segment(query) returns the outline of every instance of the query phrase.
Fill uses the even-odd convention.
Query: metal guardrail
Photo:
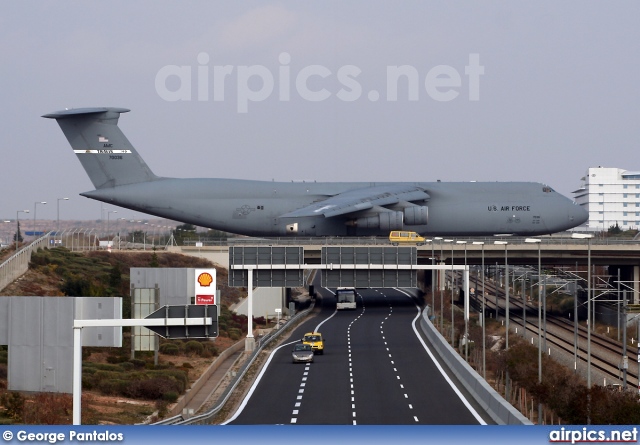
[[[182,415],[174,416],[152,424],[153,425],[179,425],[208,424],[211,419],[222,409],[258,356],[270,343],[276,339],[290,326],[305,316],[314,309],[313,299],[310,307],[300,312],[290,319],[276,331],[273,331],[260,339],[256,348],[242,366],[235,377],[220,396],[216,405],[205,413],[184,419]]]

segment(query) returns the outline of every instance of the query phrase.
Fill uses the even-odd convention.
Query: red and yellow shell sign
[[[201,285],[199,286],[208,287],[209,287],[213,281],[213,278],[210,273],[206,272],[202,272],[204,273],[199,274],[197,278],[197,282]]]
[[[215,267],[211,269],[195,269],[195,304],[215,304],[216,284],[216,272]]]

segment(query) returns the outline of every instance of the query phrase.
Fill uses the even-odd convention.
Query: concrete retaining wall
[[[460,381],[464,384],[466,389],[471,393],[474,398],[489,414],[496,423],[503,425],[533,425],[533,423],[498,394],[444,339],[427,318],[427,310],[424,310],[420,321],[420,325],[423,331],[436,350],[436,352]]]

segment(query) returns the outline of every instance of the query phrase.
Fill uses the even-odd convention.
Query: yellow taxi
[[[317,332],[311,332],[305,334],[301,340],[303,344],[310,345],[314,353],[323,354],[324,350],[324,343],[323,338],[321,333]]]
[[[389,235],[389,240],[392,245],[396,246],[400,244],[409,243],[414,243],[419,246],[425,244],[425,238],[421,236],[415,232],[409,231],[391,231]]]

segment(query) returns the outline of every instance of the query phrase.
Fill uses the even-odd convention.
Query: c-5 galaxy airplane
[[[485,236],[499,234],[528,235],[549,234],[577,227],[588,219],[587,212],[548,186],[538,183],[514,182],[341,182],[337,183],[309,182],[276,182],[230,179],[171,178],[155,176],[117,125],[121,113],[129,109],[101,107],[63,110],[44,115],[57,121],[97,190],[81,193],[85,197],[156,216],[243,235],[267,237],[288,235],[297,236],[387,236],[391,230],[408,230],[428,235],[471,236]]]

